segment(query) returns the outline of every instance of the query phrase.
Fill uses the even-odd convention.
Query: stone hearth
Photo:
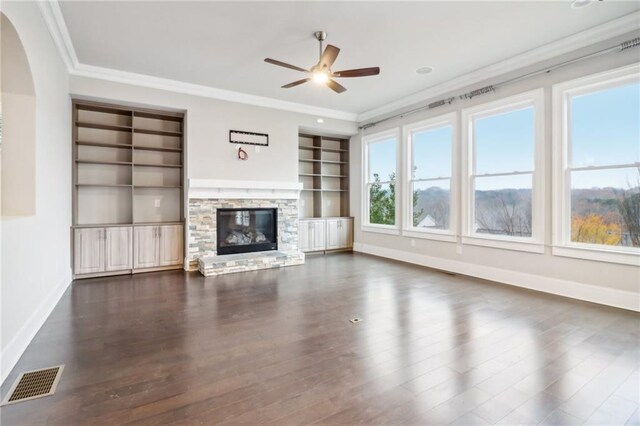
[[[232,273],[277,268],[288,266],[301,265],[305,262],[305,254],[301,252],[266,251],[264,252],[244,253],[219,256],[206,256],[198,259],[198,270],[206,277]]]

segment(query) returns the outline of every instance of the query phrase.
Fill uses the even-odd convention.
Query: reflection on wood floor
[[[215,423],[274,424],[404,424],[518,424],[639,423],[640,314],[435,271],[366,255],[338,254],[308,258],[304,266],[206,278],[180,271],[93,279],[73,283],[3,386],[3,396],[20,371],[61,364],[66,366],[56,395],[1,408],[1,424],[211,424]],[[348,321],[355,317],[363,319],[357,324]]]

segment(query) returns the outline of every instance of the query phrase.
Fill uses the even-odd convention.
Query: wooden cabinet
[[[105,246],[103,237],[105,228],[81,228],[74,231],[74,270],[75,274],[90,274],[104,272],[105,268]]]
[[[159,226],[136,226],[134,229],[134,268],[150,268],[158,266],[158,257],[159,239],[158,234],[159,230]]]
[[[183,225],[160,225],[158,226],[136,226],[134,234],[134,268],[141,269],[181,265],[183,261]]]
[[[75,275],[96,274],[107,272],[131,270],[132,264],[131,246],[132,242],[132,231],[131,227],[102,227],[98,228],[81,228],[75,229],[74,236],[74,271]]]
[[[304,252],[315,251],[321,251],[325,249],[325,221],[320,219],[314,219],[310,220],[299,220],[299,249]]]
[[[115,271],[128,270],[132,268],[132,227],[110,227],[105,229],[105,271]]]
[[[153,110],[79,100],[74,100],[72,104],[72,174],[73,180],[72,203],[72,240],[74,277],[79,278],[180,268],[183,262],[184,240],[183,141],[184,113]]]
[[[310,251],[319,251],[325,249],[325,221],[313,220],[315,221],[310,221]]]
[[[75,228],[74,233],[74,275],[80,278],[84,276],[107,275],[116,272],[134,272],[138,270],[147,270],[155,268],[164,269],[182,265],[184,253],[183,236],[183,224],[170,225],[97,227],[93,228]]]
[[[159,265],[162,266],[179,265],[183,263],[184,254],[183,245],[183,229],[182,225],[168,225],[166,226],[160,226],[159,249]]]
[[[299,249],[304,252],[309,252],[331,250],[347,249],[352,247],[353,221],[351,218],[332,218],[328,219],[299,219]]]
[[[352,245],[352,219],[348,218],[336,218],[334,219],[327,219],[327,227],[326,250],[332,250],[350,248]]]

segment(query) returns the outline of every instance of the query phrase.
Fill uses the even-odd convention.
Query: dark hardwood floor
[[[309,257],[305,266],[208,278],[179,271],[76,281],[63,297],[2,388],[3,397],[20,371],[62,364],[65,368],[56,395],[0,408],[2,425],[73,424],[267,424],[488,424],[639,424],[640,314],[458,276],[365,255],[339,254]],[[352,316],[364,319],[359,325],[348,322]]]

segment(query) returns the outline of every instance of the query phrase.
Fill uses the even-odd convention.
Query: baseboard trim
[[[361,243],[354,243],[354,251],[451,272],[493,281],[500,283],[595,303],[633,311],[640,312],[640,294],[619,290],[609,289],[577,282],[481,265],[430,256]]]
[[[68,288],[72,281],[70,275],[63,278],[60,282],[38,307],[29,318],[0,354],[0,384],[2,384],[15,366],[26,349],[47,319],[61,298]]]

